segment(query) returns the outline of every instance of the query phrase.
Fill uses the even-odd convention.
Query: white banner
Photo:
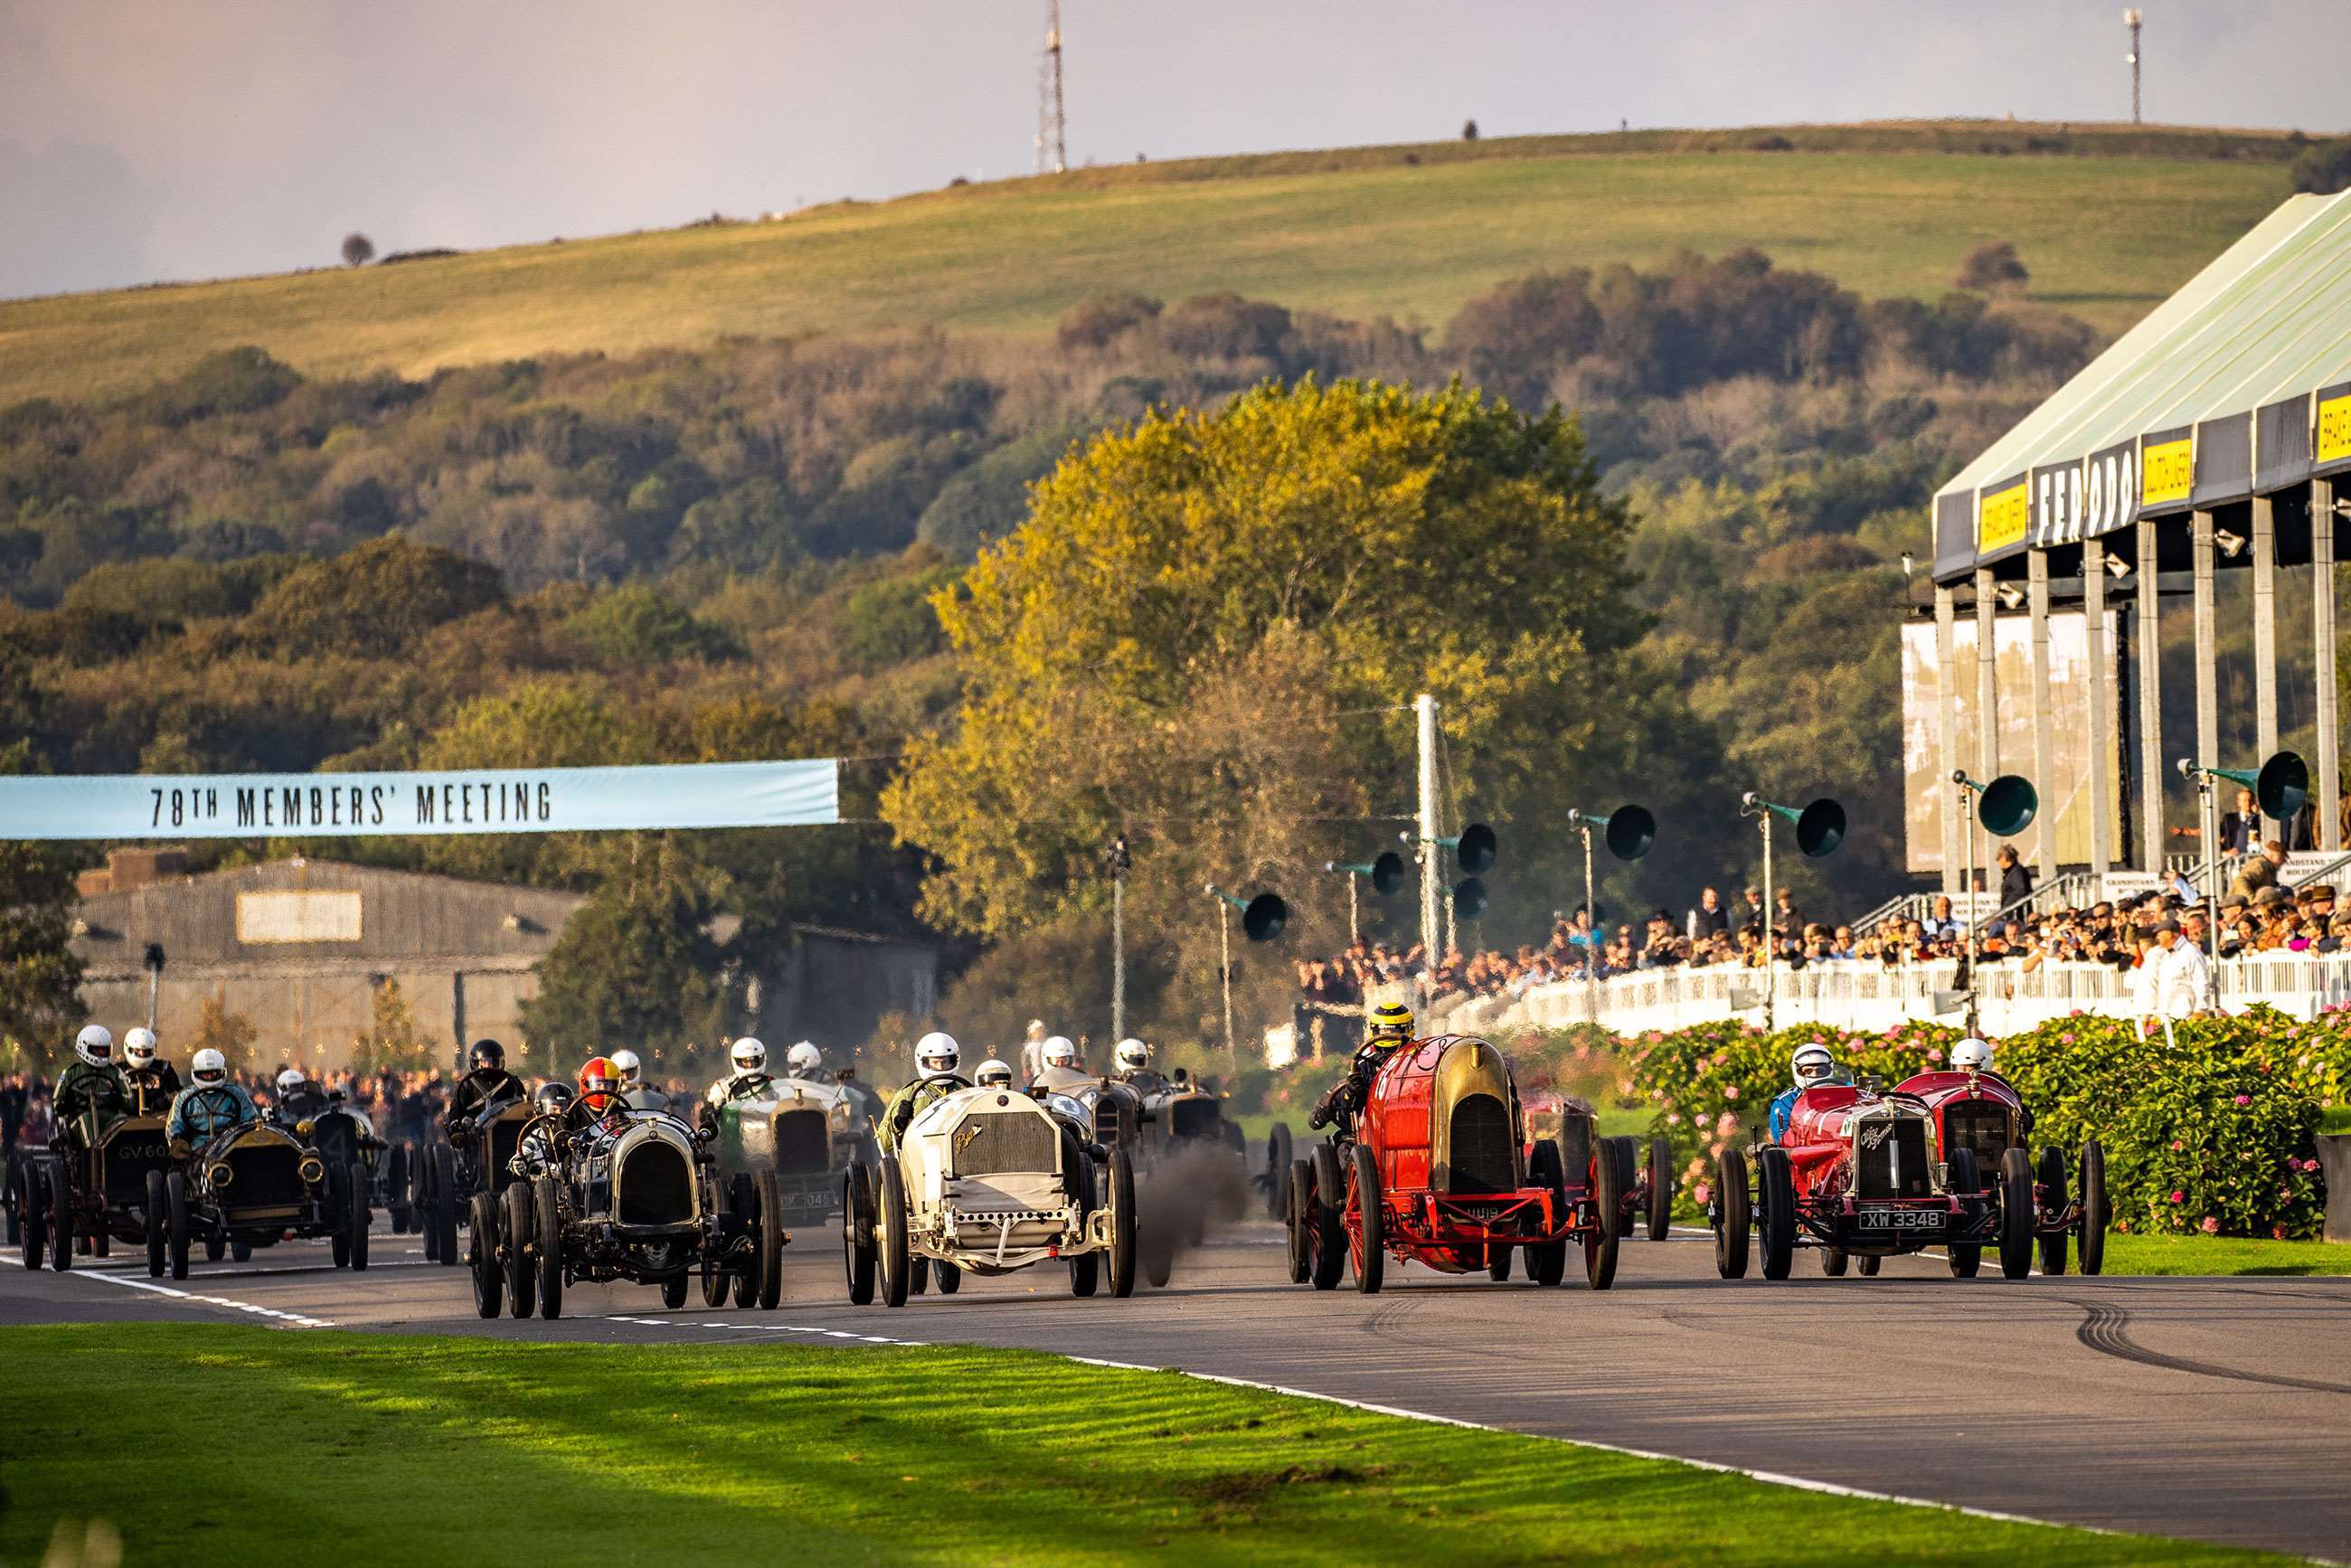
[[[0,777],[0,840],[328,837],[830,825],[838,821],[838,761],[821,759],[696,765],[488,769],[474,771],[281,775],[39,777]]]

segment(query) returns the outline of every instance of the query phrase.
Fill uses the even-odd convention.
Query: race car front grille
[[[1508,1109],[1499,1099],[1489,1093],[1464,1095],[1453,1107],[1450,1121],[1450,1154],[1447,1186],[1451,1193],[1510,1191],[1517,1186]]]
[[[1170,1135],[1176,1138],[1196,1138],[1215,1135],[1220,1116],[1220,1106],[1217,1101],[1206,1099],[1189,1099],[1172,1102],[1168,1108]]]
[[[949,1136],[955,1175],[966,1176],[1029,1172],[1051,1172],[1060,1168],[1056,1124],[1043,1115],[1025,1114],[981,1114],[967,1116]]]
[[[1859,1199],[1922,1198],[1930,1196],[1926,1126],[1921,1117],[1863,1119],[1854,1130],[1856,1146],[1855,1195]]]
[[[619,1222],[623,1225],[670,1225],[690,1220],[694,1210],[690,1171],[685,1156],[665,1143],[645,1142],[630,1151],[618,1176]]]
[[[149,1170],[167,1170],[173,1165],[162,1130],[151,1124],[148,1129],[119,1131],[107,1144],[105,1177],[108,1201],[114,1206],[144,1206],[147,1200],[146,1179]]]
[[[2008,1108],[1999,1101],[1958,1101],[1946,1105],[1942,1115],[1946,1141],[1942,1155],[1947,1161],[1954,1150],[1966,1147],[1974,1153],[1980,1175],[1987,1178],[1998,1172],[2002,1155],[2010,1145]]]
[[[308,1189],[300,1177],[301,1151],[290,1146],[272,1143],[265,1146],[245,1146],[232,1150],[226,1157],[232,1178],[228,1186],[216,1189],[215,1197],[235,1208],[298,1205],[306,1199]]]
[[[773,1116],[773,1154],[775,1168],[780,1173],[802,1174],[825,1171],[829,1166],[830,1136],[825,1112],[818,1108],[778,1110]]]

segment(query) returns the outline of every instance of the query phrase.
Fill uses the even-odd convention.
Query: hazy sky
[[[0,297],[331,264],[345,232],[364,230],[381,250],[577,236],[937,186],[955,174],[994,178],[1030,170],[1044,1],[555,0],[0,0]],[[2114,120],[2129,112],[2119,4],[2086,0],[1065,0],[1067,99],[1072,162],[1449,137],[1472,115],[1487,134],[1954,115]],[[2147,118],[2189,123],[2351,130],[2351,5],[2343,0],[2150,0],[2145,47]]]

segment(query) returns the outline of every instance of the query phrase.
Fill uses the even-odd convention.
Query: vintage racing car
[[[388,1145],[376,1133],[371,1118],[337,1093],[319,1113],[298,1122],[292,1131],[319,1155],[330,1172],[350,1170],[354,1165],[363,1168],[368,1184],[370,1207],[388,1208],[394,1234],[404,1233],[411,1217],[407,1186],[408,1145]],[[333,1245],[337,1265],[344,1264],[347,1241],[339,1236]]]
[[[2079,1270],[2086,1276],[2101,1273],[2105,1236],[2110,1217],[2101,1144],[2086,1140],[2074,1162],[2054,1146],[2044,1146],[2037,1163],[2028,1155],[2025,1111],[2020,1094],[2004,1078],[1984,1071],[1939,1071],[1916,1075],[1898,1085],[1898,1092],[1917,1097],[1930,1109],[1946,1162],[1959,1150],[1970,1151],[1980,1185],[1970,1189],[1947,1177],[1953,1190],[1974,1190],[2000,1220],[1991,1230],[2001,1240],[2001,1264],[2007,1278],[2022,1278],[2030,1272],[2036,1246],[2042,1272],[2055,1277],[2066,1270],[2068,1237],[2074,1239]],[[1948,1248],[1952,1274],[1972,1278],[1980,1266],[1981,1246],[1955,1240]],[[2012,1232],[2004,1220],[2011,1208],[2031,1211],[2032,1227]],[[2069,1164],[2079,1177],[2069,1197]]]
[[[202,1240],[210,1258],[217,1259],[224,1244],[235,1249],[240,1261],[251,1249],[291,1238],[331,1237],[337,1267],[368,1268],[371,1191],[367,1170],[356,1162],[337,1172],[290,1130],[258,1121],[223,1133],[194,1149],[187,1159],[146,1173],[148,1212],[160,1219],[146,1231],[149,1273],[186,1279],[191,1244]]]
[[[755,1176],[762,1171],[772,1174],[786,1224],[819,1224],[840,1208],[843,1175],[872,1134],[855,1121],[855,1105],[835,1082],[777,1076],[756,1095],[726,1101],[717,1107],[716,1152],[723,1191],[736,1209],[749,1212]]]
[[[75,1142],[28,1154],[19,1166],[20,1241],[28,1268],[37,1268],[45,1241],[53,1269],[66,1270],[75,1250],[109,1258],[113,1239],[135,1246],[149,1240],[161,1218],[151,1200],[150,1176],[169,1171],[174,1164],[164,1134],[165,1117],[161,1113],[123,1117],[91,1143],[87,1124]]]
[[[435,1139],[423,1147],[415,1163],[414,1211],[427,1259],[452,1267],[468,1260],[459,1250],[457,1230],[470,1220],[473,1197],[485,1192],[496,1198],[514,1178],[511,1165],[519,1134],[534,1115],[528,1097],[519,1095],[488,1102],[474,1115],[463,1139]]]
[[[1288,1262],[1292,1281],[1332,1290],[1351,1263],[1359,1291],[1379,1291],[1388,1254],[1454,1274],[1479,1270],[1506,1279],[1510,1251],[1523,1248],[1531,1279],[1554,1286],[1564,1278],[1568,1243],[1581,1244],[1590,1288],[1605,1290],[1613,1281],[1633,1177],[1632,1140],[1597,1137],[1592,1118],[1563,1111],[1556,1138],[1529,1138],[1522,1106],[1508,1061],[1491,1043],[1474,1036],[1438,1036],[1395,1050],[1374,1076],[1353,1139],[1328,1140],[1290,1167]]]
[[[1745,1276],[1751,1239],[1760,1245],[1765,1279],[1785,1280],[1797,1247],[1820,1249],[1824,1273],[1841,1277],[1854,1260],[1864,1276],[1876,1274],[1884,1257],[1918,1252],[1930,1246],[1979,1246],[1996,1237],[2008,1252],[2019,1218],[1991,1209],[1981,1198],[1973,1150],[1955,1148],[1945,1164],[1935,1156],[1935,1116],[1916,1094],[1884,1091],[1873,1080],[1861,1085],[1827,1083],[1806,1088],[1796,1097],[1785,1134],[1776,1142],[1760,1138],[1749,1150],[1725,1149],[1707,1204],[1719,1275],[1729,1280]],[[2029,1207],[2020,1221],[2028,1251],[2032,1219]]]
[[[944,1291],[953,1292],[963,1271],[998,1276],[1051,1260],[1067,1260],[1073,1296],[1095,1295],[1106,1259],[1112,1295],[1126,1297],[1134,1290],[1139,1228],[1134,1165],[1129,1149],[1111,1146],[1099,1158],[1081,1137],[1089,1116],[1074,1101],[1050,1095],[1042,1102],[1009,1089],[973,1088],[948,1094],[927,1106],[910,1123],[894,1155],[884,1154],[872,1167],[854,1166],[844,1176],[843,1247],[849,1300],[862,1305],[879,1296],[889,1307],[904,1306],[918,1260],[948,1266],[935,1270]]]

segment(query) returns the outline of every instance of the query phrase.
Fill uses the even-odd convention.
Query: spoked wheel
[[[538,1307],[541,1320],[551,1321],[560,1317],[565,1286],[560,1190],[558,1179],[552,1173],[540,1175],[533,1184],[532,1207],[537,1228]]]
[[[1948,1169],[1947,1188],[1961,1204],[1961,1225],[1971,1228],[1981,1218],[1981,1179],[1974,1150],[1963,1147],[1951,1150]],[[1955,1278],[1973,1278],[1980,1272],[1981,1250],[1980,1243],[1949,1243],[1946,1249],[1950,1271]]]
[[[1759,1153],[1757,1168],[1760,1196],[1756,1225],[1761,1245],[1763,1277],[1772,1281],[1786,1281],[1792,1270],[1796,1228],[1792,1167],[1787,1151],[1777,1146],[1765,1148]]]
[[[1316,1147],[1311,1159],[1310,1245],[1312,1254],[1310,1280],[1316,1290],[1328,1291],[1336,1288],[1349,1263],[1348,1237],[1343,1217],[1347,1188],[1336,1145],[1326,1141]]]
[[[2102,1272],[2104,1242],[2110,1217],[2105,1176],[2102,1147],[2096,1140],[2085,1141],[2079,1157],[2079,1193],[2081,1210],[2076,1237],[2077,1260],[2081,1274],[2095,1277]]]
[[[866,1305],[872,1301],[875,1290],[876,1253],[872,1233],[873,1219],[871,1179],[868,1167],[857,1162],[845,1170],[841,1225],[847,1295],[851,1304]]]
[[[1076,1162],[1071,1168],[1077,1172],[1075,1197],[1081,1223],[1099,1207],[1098,1177],[1092,1159],[1077,1150],[1073,1139],[1065,1141],[1065,1158]],[[1076,1298],[1092,1298],[1099,1288],[1102,1260],[1101,1251],[1089,1249],[1068,1260],[1071,1295]]]
[[[908,1218],[903,1175],[897,1158],[886,1154],[879,1160],[874,1197],[874,1228],[882,1301],[890,1308],[904,1308],[909,1292],[911,1270],[907,1228]]]
[[[1719,1277],[1731,1281],[1745,1277],[1750,1258],[1752,1210],[1747,1163],[1743,1150],[1734,1147],[1726,1149],[1719,1160],[1712,1220]]]
[[[28,1159],[20,1166],[16,1177],[16,1208],[24,1264],[28,1270],[38,1270],[46,1261],[47,1234],[45,1194],[42,1190],[39,1167]]]
[[[664,1279],[660,1286],[663,1304],[665,1310],[674,1311],[681,1309],[686,1302],[688,1281],[686,1274],[682,1272]]]
[[[2025,1149],[2011,1146],[2003,1155],[2000,1184],[2001,1207],[2000,1253],[2002,1274],[2011,1281],[2028,1278],[2033,1260],[2036,1221],[2033,1168]]]
[[[1290,1283],[1305,1283],[1311,1274],[1313,1259],[1311,1229],[1311,1167],[1305,1160],[1293,1160],[1284,1175],[1287,1228],[1286,1258]]]
[[[1674,1200],[1676,1196],[1673,1155],[1669,1142],[1662,1136],[1653,1136],[1649,1142],[1647,1177],[1647,1239],[1652,1241],[1664,1241],[1669,1237]]]
[[[1115,1299],[1132,1296],[1136,1281],[1137,1229],[1136,1192],[1131,1156],[1123,1147],[1113,1148],[1110,1165],[1109,1225],[1111,1239],[1107,1260],[1111,1293]]]
[[[1841,1278],[1847,1272],[1848,1255],[1840,1249],[1824,1248],[1822,1251],[1821,1258],[1823,1275],[1833,1278]]]
[[[1558,1144],[1547,1138],[1536,1143],[1529,1165],[1531,1182],[1550,1193],[1554,1224],[1564,1225],[1568,1216],[1564,1162]],[[1557,1286],[1564,1277],[1568,1242],[1563,1237],[1559,1240],[1531,1245],[1526,1249],[1529,1279],[1539,1287]]]
[[[355,1161],[350,1167],[348,1187],[349,1265],[355,1271],[364,1271],[369,1266],[370,1234],[372,1221],[369,1172],[364,1165]]]
[[[726,1304],[732,1284],[732,1273],[725,1259],[714,1256],[705,1256],[700,1266],[701,1299],[706,1308],[720,1308]]]
[[[166,1175],[167,1239],[170,1275],[175,1280],[186,1280],[189,1270],[190,1223],[187,1205],[186,1180],[184,1172],[175,1169]]]
[[[2062,1212],[2068,1207],[2068,1162],[2060,1148],[2045,1146],[2039,1163],[2039,1206],[2048,1211]],[[2042,1272],[2052,1277],[2063,1276],[2066,1270],[2067,1232],[2058,1231],[2039,1233],[2037,1242]]]
[[[66,1166],[61,1160],[51,1160],[46,1177],[46,1189],[49,1201],[48,1225],[50,1233],[51,1267],[54,1271],[62,1272],[70,1269],[75,1231],[72,1196]]]
[[[165,1172],[152,1168],[147,1174],[145,1185],[146,1204],[145,1227],[148,1274],[151,1279],[162,1277],[168,1266],[168,1202]]]
[[[1630,1228],[1625,1204],[1630,1195],[1634,1170],[1633,1140],[1628,1137],[1601,1139],[1595,1146],[1593,1198],[1599,1228],[1583,1243],[1588,1286],[1594,1291],[1606,1290],[1613,1284],[1622,1235]]]
[[[477,1192],[471,1199],[467,1264],[478,1316],[486,1320],[499,1317],[503,1306],[504,1273],[496,1255],[498,1244],[497,1213],[489,1194]]]
[[[500,1233],[505,1244],[502,1249],[510,1316],[517,1321],[531,1317],[536,1306],[535,1218],[531,1200],[532,1186],[528,1180],[513,1180],[500,1196]]]
[[[1349,1229],[1350,1256],[1358,1293],[1375,1293],[1382,1288],[1384,1263],[1384,1195],[1376,1157],[1365,1144],[1358,1143],[1353,1149],[1352,1186],[1348,1197],[1348,1210],[1356,1222]]]
[[[1268,1217],[1278,1221],[1286,1218],[1289,1207],[1289,1186],[1294,1156],[1292,1136],[1285,1123],[1274,1123],[1269,1131],[1267,1164],[1268,1193]]]
[[[755,1254],[758,1266],[757,1305],[762,1310],[773,1310],[779,1304],[782,1286],[781,1253],[786,1241],[780,1192],[773,1169],[760,1172],[755,1186],[758,1228]]]

